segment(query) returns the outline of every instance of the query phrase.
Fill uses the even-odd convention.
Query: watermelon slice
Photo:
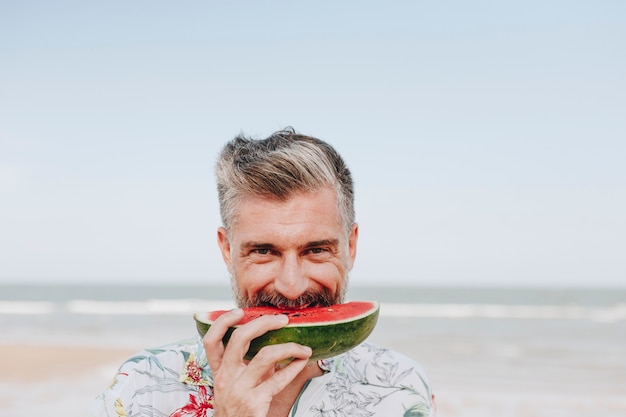
[[[301,309],[284,309],[272,307],[258,307],[244,308],[244,317],[239,324],[229,329],[222,340],[227,344],[233,331],[239,326],[263,315],[274,314],[286,314],[289,318],[289,324],[284,328],[270,331],[263,335],[252,340],[245,359],[250,360],[264,346],[289,342],[293,342],[311,347],[313,351],[311,360],[317,360],[335,356],[350,350],[365,340],[373,330],[378,319],[379,307],[378,302],[368,301],[355,301],[342,304],[334,305],[327,307],[313,307]],[[221,310],[205,313],[198,313],[194,314],[197,329],[200,336],[204,336],[213,322],[228,310]]]

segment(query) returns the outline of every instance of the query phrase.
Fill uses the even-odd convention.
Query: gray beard
[[[324,288],[319,291],[307,291],[295,299],[290,299],[277,292],[262,291],[255,294],[248,298],[242,293],[236,285],[235,279],[231,275],[231,285],[237,306],[243,308],[265,306],[278,306],[288,308],[325,307],[336,304],[340,304],[344,302],[348,279],[347,274],[340,291],[333,295],[329,289]]]

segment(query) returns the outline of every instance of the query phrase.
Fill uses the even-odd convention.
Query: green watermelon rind
[[[323,323],[288,325],[280,329],[270,331],[252,340],[249,349],[244,358],[250,360],[265,346],[290,342],[294,342],[312,348],[312,355],[309,361],[314,361],[331,357],[347,352],[365,341],[372,332],[377,322],[379,314],[379,303],[371,302],[372,306],[371,310],[352,319],[343,319],[334,321],[327,324]],[[194,314],[197,330],[201,338],[205,335],[211,325],[200,318],[200,314]],[[228,328],[222,342],[226,345],[237,326]]]

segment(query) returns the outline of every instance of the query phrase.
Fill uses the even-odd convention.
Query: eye
[[[270,253],[270,249],[264,248],[259,248],[254,250],[251,252],[261,255],[266,255]]]
[[[313,247],[306,250],[306,253],[314,255],[319,255],[329,251],[325,248],[321,247]]]

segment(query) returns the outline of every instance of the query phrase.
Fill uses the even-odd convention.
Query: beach
[[[440,416],[532,416],[536,417],[561,416],[624,416],[626,411],[626,367],[624,357],[626,346],[620,333],[614,333],[605,338],[605,331],[613,332],[609,327],[593,323],[548,322],[495,322],[482,318],[478,324],[470,319],[462,321],[436,320],[443,330],[428,341],[415,346],[407,340],[390,341],[393,346],[424,364],[430,377],[437,400]],[[623,335],[625,330],[624,325],[614,328]],[[390,329],[395,324],[382,322]],[[403,326],[396,321],[397,328]]]
[[[84,416],[95,394],[108,385],[121,361],[130,354],[130,350],[115,348],[100,348],[69,346],[41,345],[37,346],[10,344],[0,346],[0,415],[5,416]]]
[[[492,304],[475,304],[471,311],[466,307],[470,304],[430,299],[430,303],[413,304],[385,302],[381,303],[381,318],[369,341],[400,351],[421,363],[430,379],[437,400],[439,416],[463,417],[496,416],[556,417],[573,415],[614,417],[626,415],[626,322],[623,316],[623,306],[612,301],[590,305],[566,303],[557,309],[545,309],[544,302],[533,309],[519,309],[520,304],[501,305],[499,310]],[[0,337],[0,416],[15,417],[39,415],[71,417],[84,416],[93,398],[107,387],[121,362],[136,351],[193,335],[195,330],[190,314],[177,304],[187,305],[190,310],[206,304],[219,305],[216,300],[197,300],[125,301],[88,300],[75,294],[66,300],[46,300],[56,308],[40,314],[17,314],[18,304],[5,301],[0,320],[4,332]],[[12,315],[8,313],[12,305],[16,309]],[[27,302],[45,302],[39,299]]]

